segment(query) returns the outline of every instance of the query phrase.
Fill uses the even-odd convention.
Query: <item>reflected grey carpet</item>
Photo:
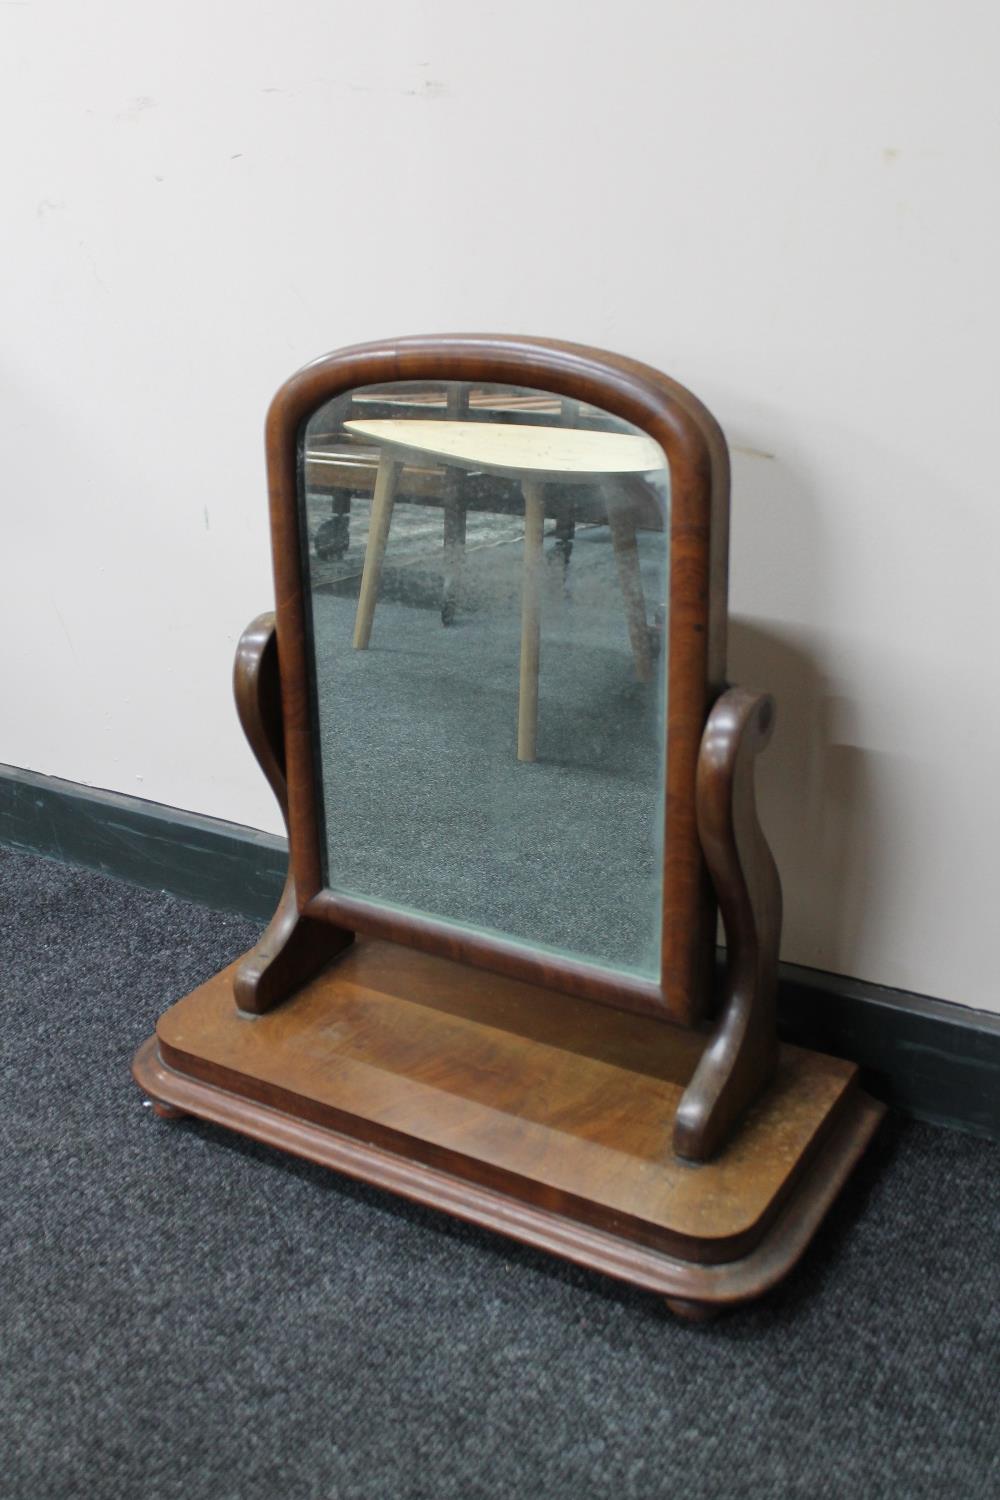
[[[655,1300],[205,1126],[159,1122],[128,1078],[129,1058],[165,1006],[252,942],[254,925],[40,858],[0,850],[0,896],[3,900],[0,1155],[0,1494],[7,1500],[480,1500],[544,1496],[568,1500],[749,1497],[988,1498],[1000,1492],[997,1427],[1000,1338],[1000,1149],[980,1140],[907,1122],[888,1123],[798,1271],[763,1303],[698,1329],[674,1322]]]
[[[440,546],[425,563],[384,577],[369,650],[351,649],[358,581],[349,597],[321,591],[312,599],[331,886],[651,975],[658,975],[664,712],[661,685],[636,681],[617,566],[607,526],[579,530],[564,592],[559,562],[544,569],[537,762],[516,761],[523,549],[520,540],[474,551],[467,557],[458,619],[447,629],[440,624]],[[639,544],[649,619],[663,599],[663,535],[643,533]]]

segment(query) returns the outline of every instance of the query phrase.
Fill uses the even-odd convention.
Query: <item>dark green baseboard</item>
[[[783,962],[779,969],[779,1031],[784,1040],[856,1061],[862,1068],[866,1085],[875,1096],[916,1117],[1000,1140],[1000,1016],[943,1000]]]
[[[90,868],[147,888],[162,890],[213,908],[235,912],[268,921],[281,895],[287,864],[286,839],[238,825],[122,794],[98,789],[0,764],[0,843]]]
[[[284,839],[202,815],[0,765],[0,843],[55,858],[203,904],[266,921],[274,910],[284,882],[287,853]],[[790,964],[781,965],[778,1026],[785,1040],[851,1059],[861,1065],[868,1088],[884,1101],[920,1118],[1000,1139],[1000,1017],[948,1002]]]

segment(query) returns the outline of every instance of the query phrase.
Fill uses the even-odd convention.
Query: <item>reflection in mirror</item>
[[[332,890],[642,976],[658,978],[661,911],[669,476],[663,451],[646,434],[604,411],[547,392],[504,386],[417,381],[354,389],[315,412],[304,433],[299,476],[316,700],[316,743],[325,883]]]

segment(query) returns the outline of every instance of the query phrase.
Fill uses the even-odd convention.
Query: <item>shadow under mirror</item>
[[[422,380],[354,389],[313,413],[300,451],[299,490],[309,610],[325,882],[329,889],[648,978],[659,976],[664,811],[669,473],[663,451],[646,434],[608,413],[545,391]]]

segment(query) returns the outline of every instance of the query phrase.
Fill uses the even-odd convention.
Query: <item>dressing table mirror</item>
[[[776,1042],[775,993],[781,918],[780,881],[754,808],[753,763],[775,724],[771,697],[725,683],[729,476],[726,442],[712,415],[683,386],[636,362],[575,345],[494,335],[404,339],[346,349],[306,366],[279,390],[267,419],[267,452],[277,613],[254,620],[238,646],[234,687],[242,726],[288,822],[289,875],[277,912],[254,950],[172,1006],[135,1059],[134,1075],[163,1117],[199,1116],[661,1294],[678,1314],[694,1318],[762,1294],[795,1264],[877,1125],[882,1110],[859,1089],[855,1065]],[[727,956],[715,962],[720,911]]]

